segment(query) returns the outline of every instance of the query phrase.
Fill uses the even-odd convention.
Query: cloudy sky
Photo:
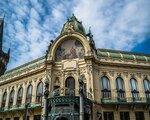
[[[87,31],[90,26],[91,30],[94,36],[94,39],[98,48],[106,48],[120,50],[139,52],[146,53],[150,54],[150,0],[0,0],[0,16],[3,16],[5,12],[4,46],[4,50],[7,51],[10,46],[11,52],[10,62],[8,65],[8,70],[18,66],[35,59],[44,55],[48,45],[51,39],[55,39],[59,34],[64,22],[74,13],[77,18],[83,23]]]

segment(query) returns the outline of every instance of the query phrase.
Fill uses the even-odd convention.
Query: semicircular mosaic
[[[71,59],[80,58],[80,59],[84,58],[85,51],[83,46],[80,41],[76,40],[75,40],[67,39],[69,40],[65,40],[61,45],[60,44],[56,51],[55,58],[56,61],[58,61],[66,59]]]

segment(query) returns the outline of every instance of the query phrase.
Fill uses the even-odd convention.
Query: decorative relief
[[[135,74],[133,73],[130,74],[131,78],[135,78]]]
[[[74,60],[70,60],[72,61],[67,61],[63,63],[63,69],[66,69],[64,70],[69,69],[76,69],[77,67],[77,62]]]
[[[117,76],[120,77],[121,77],[121,73],[117,73]]]
[[[123,74],[127,79],[128,76],[128,72],[126,71],[124,71]]]
[[[109,74],[112,78],[114,76],[114,72],[115,71],[111,70],[110,69]]]
[[[139,72],[138,71],[137,75],[140,79],[142,76],[143,75]]]
[[[86,73],[86,68],[85,67],[83,68],[78,69],[80,70],[80,74],[82,74]]]
[[[55,56],[56,61],[58,61],[66,59],[71,59],[78,58],[83,59],[85,54],[85,51],[83,46],[78,40],[74,40],[73,38],[73,40],[69,39],[70,40],[66,40],[57,48]]]
[[[94,68],[94,73],[98,75],[99,75],[99,71],[100,73],[99,69]]]
[[[107,74],[107,72],[106,71],[102,71],[102,76],[106,76]]]
[[[147,75],[145,74],[144,73],[143,78],[147,79]]]

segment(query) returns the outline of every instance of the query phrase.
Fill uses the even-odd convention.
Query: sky
[[[8,70],[16,67],[35,59],[45,55],[46,51],[51,40],[56,38],[59,34],[61,30],[63,25],[69,17],[73,14],[82,22],[87,32],[90,26],[91,30],[94,36],[94,40],[97,48],[104,48],[127,51],[140,52],[147,54],[150,54],[150,0],[0,0],[0,16],[3,17],[5,13],[4,39],[3,48],[6,53],[9,48],[11,49],[10,57],[10,61],[8,65]]]

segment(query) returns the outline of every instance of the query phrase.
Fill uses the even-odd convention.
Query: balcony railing
[[[26,103],[24,104],[23,104],[11,106],[11,108],[9,107],[2,107],[0,108],[0,112],[7,112],[19,110],[24,110],[25,108]],[[43,103],[30,103],[29,105],[29,109],[40,107],[43,107]]]
[[[50,95],[50,97],[54,97],[63,96],[79,96],[79,90],[75,89],[63,88],[60,88],[53,90]],[[92,99],[92,94],[88,92],[84,92],[84,96],[90,99]]]
[[[102,104],[131,104],[129,103],[134,104],[135,103],[136,104],[141,103],[150,104],[150,98],[142,97],[132,98],[134,97],[120,98],[116,98],[118,97],[114,98],[102,98],[101,101]]]

